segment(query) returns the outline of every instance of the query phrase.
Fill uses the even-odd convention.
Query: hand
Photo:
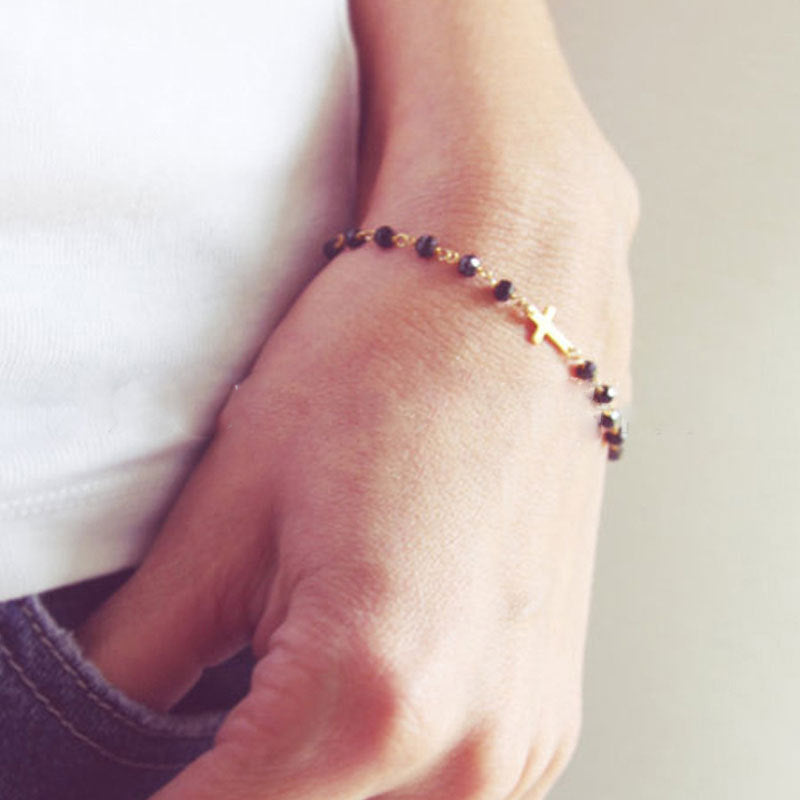
[[[226,406],[212,445],[186,487],[149,556],[135,576],[79,633],[89,655],[114,682],[153,707],[168,708],[192,685],[199,672],[251,639],[258,661],[250,694],[228,717],[212,750],[188,769],[157,798],[521,797],[531,786],[539,797],[567,763],[579,726],[582,654],[604,459],[584,390],[565,379],[565,367],[552,350],[529,346],[520,327],[450,270],[403,253],[361,249],[336,260],[316,279],[266,345],[258,364]],[[583,303],[596,330],[619,331],[619,321],[598,320],[597,303]],[[604,349],[607,363],[619,366],[627,355]]]

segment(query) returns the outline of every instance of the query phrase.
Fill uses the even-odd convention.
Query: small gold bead
[[[573,346],[565,353],[566,358],[571,362],[579,363],[584,360],[583,354],[581,352],[578,348]]]
[[[409,245],[409,235],[405,233],[396,233],[393,238],[394,245],[398,248],[403,248]]]
[[[516,306],[526,317],[529,312],[530,308],[530,304],[529,300],[525,297],[514,292],[513,291],[512,296],[513,301]]]
[[[444,263],[452,264],[457,262],[459,258],[459,254],[455,251],[449,248],[441,247],[437,247],[435,251],[435,255],[438,260]]]

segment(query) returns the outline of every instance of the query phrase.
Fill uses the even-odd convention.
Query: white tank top
[[[4,4],[0,28],[0,600],[70,583],[137,564],[206,440],[217,411],[287,307],[322,263],[321,242],[352,220],[358,105],[356,63],[344,0],[87,0],[13,0]]]

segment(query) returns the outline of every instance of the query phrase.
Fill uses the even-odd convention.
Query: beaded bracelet
[[[594,362],[586,358],[553,323],[556,311],[553,306],[546,306],[543,312],[517,291],[510,280],[497,278],[492,271],[484,267],[480,258],[472,254],[463,255],[452,249],[440,246],[436,238],[428,234],[417,236],[396,231],[388,225],[373,229],[350,229],[324,242],[323,253],[330,261],[346,248],[355,249],[369,242],[373,242],[383,249],[414,247],[419,257],[457,266],[458,274],[468,278],[477,277],[485,282],[499,302],[511,301],[535,327],[531,340],[534,345],[547,341],[561,354],[567,363],[571,376],[580,381],[592,383],[591,401],[600,409],[598,421],[602,441],[607,445],[608,460],[616,461],[621,457],[627,430],[620,412],[612,406],[617,393],[613,386],[595,381],[597,368]]]

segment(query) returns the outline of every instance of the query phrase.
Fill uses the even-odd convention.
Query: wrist
[[[403,297],[401,308],[406,305],[405,291],[397,292],[418,269],[390,261],[390,256],[406,250],[412,261],[423,262],[422,273],[434,274],[425,281],[441,283],[440,273],[447,269],[457,281],[470,287],[476,309],[471,314],[477,324],[481,313],[485,318],[479,326],[480,335],[470,338],[460,326],[440,322],[450,310],[448,302],[441,306],[438,301],[432,312],[403,316],[406,323],[413,319],[424,334],[433,334],[434,345],[441,345],[444,336],[443,359],[435,373],[451,378],[447,360],[454,358],[466,361],[468,369],[487,370],[487,377],[514,377],[517,390],[533,387],[525,379],[537,378],[535,384],[542,384],[542,377],[553,368],[553,351],[557,351],[562,369],[585,386],[586,397],[601,414],[601,439],[609,445],[608,457],[615,460],[620,456],[625,436],[624,426],[614,405],[619,390],[598,377],[596,362],[571,339],[554,319],[557,308],[532,301],[514,282],[483,263],[477,255],[456,251],[438,241],[434,235],[401,231],[385,225],[370,229],[352,230],[331,239],[326,245],[326,253],[332,259],[343,253],[371,251],[388,263],[393,281],[400,277],[401,284],[390,284],[394,294]],[[537,366],[508,338],[512,328],[523,331],[533,345],[547,344]],[[498,352],[502,339],[506,339],[511,355],[511,361],[502,349]],[[501,306],[501,314],[487,311],[487,305]],[[503,316],[505,330],[494,332]],[[393,342],[384,341],[383,345],[390,353]],[[569,383],[563,376],[560,382],[562,391]],[[446,381],[449,385],[460,386],[462,381]],[[467,382],[472,376],[468,373],[460,377]],[[377,285],[378,291],[387,288],[379,281]],[[401,354],[410,347],[401,344]],[[430,345],[423,339],[422,348]],[[478,347],[468,347],[473,341]]]
[[[541,312],[550,305],[557,309],[559,329],[582,351],[595,357],[621,383],[625,395],[630,343],[631,313],[630,284],[626,261],[627,243],[610,233],[602,234],[596,219],[565,205],[557,210],[543,206],[539,217],[512,207],[486,193],[477,201],[455,207],[446,199],[433,206],[430,196],[420,195],[409,201],[399,196],[388,211],[370,211],[360,228],[373,229],[385,224],[412,235],[434,234],[442,247],[477,255],[496,280],[509,280],[513,285],[515,295],[522,295]],[[361,263],[371,291],[387,290],[388,300],[414,312],[404,314],[405,324],[413,323],[446,338],[458,352],[467,353],[479,345],[485,359],[504,364],[506,348],[527,363],[533,354],[516,346],[534,331],[523,310],[511,302],[498,304],[487,281],[464,279],[455,265],[419,258],[412,247],[388,251],[373,244],[348,253],[342,263],[328,268],[358,269],[347,264]],[[536,352],[536,361],[552,361],[556,354],[545,348]]]
[[[470,250],[458,252],[431,236],[383,226],[350,234],[348,247],[342,234],[328,242],[336,262],[330,265],[323,282],[333,288],[354,313],[353,319],[363,318],[358,310],[366,301],[372,313],[367,325],[356,331],[379,343],[381,352],[437,359],[436,374],[449,377],[451,385],[459,385],[449,373],[448,361],[468,370],[487,369],[486,375],[516,379],[517,388],[525,388],[525,380],[539,382],[557,366],[563,370],[593,385],[596,368],[554,318],[556,309],[531,298],[509,275],[486,263]],[[530,344],[543,345],[535,362]]]

